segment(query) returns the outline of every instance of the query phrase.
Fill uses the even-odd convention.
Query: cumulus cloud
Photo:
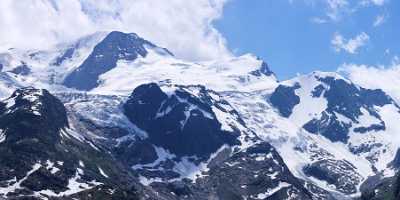
[[[363,65],[349,64],[345,64],[338,70],[343,73],[351,80],[355,83],[363,87],[373,89],[381,89],[383,90],[392,97],[398,102],[400,103],[400,87],[398,87],[400,84],[400,64],[399,60],[395,58],[393,63],[389,66],[373,66]]]
[[[192,60],[206,60],[230,55],[230,51],[226,47],[226,42],[223,36],[213,26],[213,22],[221,16],[226,0],[198,0],[194,1],[180,0],[92,0],[26,0],[22,1],[8,0],[2,0],[0,7],[0,28],[5,31],[0,31],[0,46],[27,48],[45,48],[60,42],[70,41],[79,37],[98,31],[104,31],[119,30],[127,32],[134,32],[151,41],[161,46],[167,47],[179,57]]]
[[[346,39],[339,33],[335,33],[333,38],[331,42],[332,45],[335,50],[335,51],[340,52],[343,50],[344,51],[351,54],[357,54],[359,49],[360,48],[365,45],[366,45],[369,40],[369,36],[364,32],[361,33],[355,37],[350,39]]]
[[[81,6],[78,1],[58,1],[57,5],[63,9],[55,9],[50,1],[24,0],[26,1],[3,0],[0,4],[0,26],[2,31],[0,31],[0,45],[11,47],[38,47],[47,46],[62,38],[68,40],[89,33],[93,31],[93,25],[88,17],[82,12],[80,12]]]

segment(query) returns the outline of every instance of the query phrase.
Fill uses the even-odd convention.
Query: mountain
[[[83,90],[90,90],[98,86],[98,79],[100,75],[112,70],[116,66],[118,61],[122,60],[127,61],[133,61],[140,57],[146,57],[148,53],[146,48],[156,48],[155,45],[139,37],[135,34],[127,34],[115,31],[110,33],[98,44],[94,48],[92,52],[86,60],[77,68],[65,78],[64,83],[65,86]],[[65,53],[62,58],[71,57],[72,50],[68,49]],[[159,52],[163,51],[163,53],[171,55],[166,49],[161,49],[160,47]],[[58,59],[56,62],[60,62]]]
[[[29,196],[35,199],[44,199],[68,196],[82,198],[93,189],[106,198],[110,196],[110,191],[116,191],[118,196],[122,194],[128,199],[137,199],[139,195],[135,188],[135,181],[124,168],[112,163],[114,159],[104,152],[97,148],[87,140],[84,140],[75,132],[70,127],[65,107],[58,99],[45,90],[30,88],[22,88],[16,90],[12,95],[1,103],[0,128],[1,126],[0,155],[0,196],[9,199],[22,199]],[[127,182],[131,183],[127,186],[122,185]]]
[[[211,61],[194,63],[177,58],[169,51],[135,34],[112,31],[92,34],[70,43],[59,44],[53,48],[32,50],[10,49],[0,54],[0,134],[0,199],[163,199],[167,200],[190,199],[302,199],[334,200],[351,199],[395,199],[398,195],[398,171],[400,160],[397,120],[400,116],[400,107],[396,101],[382,90],[361,87],[335,72],[315,72],[279,82],[267,63],[250,54]]]
[[[67,110],[59,100],[47,91],[30,88],[21,88],[4,101],[1,115],[2,127],[2,141],[0,145],[3,175],[0,189],[2,197],[13,198],[28,196],[39,198],[83,198],[87,199],[108,198],[138,199],[142,195],[151,197],[153,189],[165,193],[165,199],[175,199],[183,197],[192,199],[227,198],[241,198],[242,196],[267,197],[272,195],[281,198],[287,198],[289,194],[297,199],[311,199],[312,195],[307,191],[302,182],[291,174],[274,148],[266,142],[258,141],[239,141],[240,132],[245,130],[235,111],[231,109],[228,103],[218,98],[218,94],[207,90],[203,87],[183,88],[166,88],[175,93],[168,98],[157,84],[150,84],[137,87],[124,104],[121,114],[125,114],[130,121],[135,121],[139,128],[146,128],[146,123],[153,124],[155,132],[145,129],[148,135],[141,138],[136,134],[128,133],[115,139],[102,137],[94,133],[78,134],[83,129],[76,127],[74,117],[68,117]],[[159,132],[157,123],[175,126],[169,131]],[[211,146],[208,148],[178,146],[182,139],[190,145]],[[130,113],[141,113],[137,110],[156,111],[146,116],[135,116]],[[158,109],[163,104],[170,113]],[[121,131],[109,131],[110,136]],[[138,122],[143,119],[160,120],[156,122],[146,120]],[[255,142],[250,147],[241,145]],[[209,190],[209,185],[215,185],[215,189]],[[236,188],[230,191],[224,191],[232,186]],[[168,137],[158,140],[164,133]],[[181,135],[181,137],[170,137],[175,134]],[[144,186],[152,187],[148,192]],[[130,187],[121,186],[128,182]],[[158,110],[166,116],[159,116]],[[165,99],[156,99],[160,95]],[[90,129],[97,125],[91,124]],[[93,197],[91,191],[96,191]],[[193,90],[199,92],[194,95]],[[162,100],[157,103],[153,100]],[[89,124],[80,124],[85,127]],[[203,143],[195,143],[203,140]]]
[[[234,109],[216,93],[201,86],[177,86],[160,88],[156,83],[138,86],[133,92],[124,105],[124,111],[130,121],[146,132],[147,136],[142,142],[149,143],[155,146],[154,150],[157,156],[151,162],[133,164],[132,168],[138,170],[142,177],[142,183],[152,185],[157,181],[167,182],[184,178],[191,179],[196,182],[186,184],[187,189],[183,196],[191,196],[195,199],[208,199],[212,197],[222,199],[240,199],[244,196],[251,198],[274,196],[281,198],[289,198],[289,193],[296,199],[311,199],[311,195],[304,187],[301,182],[292,175],[286,167],[279,155],[270,144],[256,139],[253,133],[249,132],[240,117]],[[279,192],[273,193],[274,189]]]
[[[358,185],[372,176],[378,176],[382,178],[392,174],[395,167],[390,165],[396,154],[399,144],[395,139],[399,126],[395,122],[399,116],[399,107],[395,101],[381,90],[365,89],[354,84],[337,74],[318,72],[282,83],[270,96],[270,102],[282,116],[288,119],[312,137],[319,147],[323,147],[325,156],[318,159],[313,159],[301,168],[302,173],[335,186],[340,192],[356,193]],[[282,106],[282,102],[288,102],[289,107]],[[327,145],[336,148],[332,149],[326,148]],[[345,184],[353,181],[352,185]],[[314,157],[313,153],[307,157]],[[302,151],[307,151],[304,147]]]

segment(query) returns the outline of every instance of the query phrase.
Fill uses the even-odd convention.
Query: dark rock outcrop
[[[356,168],[350,163],[345,160],[337,160],[327,159],[323,160],[317,161],[309,165],[305,166],[303,170],[306,175],[314,177],[320,180],[326,181],[328,183],[335,186],[337,190],[343,193],[347,194],[351,194],[357,192],[357,185],[360,184],[363,179],[361,175],[357,173]]]
[[[295,94],[295,90],[300,88],[301,86],[297,84],[296,86],[291,87],[283,85],[279,85],[275,90],[271,96],[270,99],[271,104],[277,108],[281,115],[285,117],[289,117],[292,113],[294,111],[292,111],[295,106],[300,103],[300,98]]]
[[[30,74],[31,73],[31,69],[29,67],[25,62],[21,62],[21,64],[10,71],[12,73],[21,75],[25,76]]]
[[[212,105],[207,101],[207,97],[201,98],[196,97],[182,89],[176,89],[173,93],[168,95],[162,91],[157,84],[152,83],[139,86],[133,92],[124,106],[124,112],[129,119],[140,128],[147,132],[150,143],[164,148],[168,150],[179,157],[186,156],[194,156],[207,159],[210,155],[218,150],[223,144],[232,145],[240,144],[237,138],[240,133],[237,131],[230,132],[221,129],[221,125],[212,109]]]

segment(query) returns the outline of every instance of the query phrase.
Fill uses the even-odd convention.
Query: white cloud
[[[337,22],[342,20],[363,8],[367,6],[382,6],[386,4],[389,0],[289,0],[289,3],[293,5],[298,2],[303,3],[309,6],[323,11],[323,14],[317,17],[311,18],[311,22],[319,24],[323,23],[332,22]]]
[[[388,0],[370,0],[372,3],[378,6],[380,6],[384,5],[387,1]]]
[[[226,46],[224,37],[213,27],[212,22],[222,16],[223,7],[227,0],[198,0],[194,1],[180,0],[96,0],[26,0],[22,1],[10,0],[1,0],[0,7],[0,26],[3,31],[0,32],[0,46],[14,46],[23,48],[42,47],[47,47],[59,41],[68,41],[96,31],[113,30],[119,30],[129,32],[134,32],[151,41],[161,46],[167,47],[179,57],[192,60],[205,60],[230,55],[229,51]]]
[[[358,49],[365,45],[369,40],[369,36],[364,32],[362,32],[354,38],[346,40],[341,34],[337,33],[335,33],[331,43],[332,44],[334,49],[338,52],[342,51],[342,50],[348,53],[352,54],[356,54],[358,53]]]
[[[391,65],[387,67],[381,66],[373,66],[350,64],[345,64],[338,70],[343,73],[351,80],[355,83],[365,88],[376,89],[381,89],[391,96],[400,104],[400,87],[398,87],[400,84],[400,63],[394,59],[394,61]]]
[[[351,13],[351,3],[347,0],[289,0],[289,3],[294,4],[294,2],[300,2],[312,7],[323,10],[324,15],[319,17],[315,17],[311,19],[311,22],[319,24],[324,23],[326,23],[330,21],[336,21],[340,20],[343,16],[349,13]]]
[[[0,26],[2,31],[0,31],[0,45],[23,47],[37,47],[46,46],[61,38],[66,40],[74,38],[82,34],[87,34],[93,31],[93,25],[86,15],[80,11],[81,7],[78,1],[58,1],[58,6],[63,9],[55,10],[50,1],[24,0],[26,1],[2,0],[0,4]]]
[[[342,12],[348,10],[349,2],[346,0],[327,0],[328,10],[327,15],[330,19],[334,20],[338,20],[339,19]]]
[[[360,3],[360,4],[365,6],[369,5],[382,6],[389,0],[362,0]]]
[[[316,24],[325,24],[329,21],[327,20],[322,18],[316,17],[312,18],[311,17],[311,22],[312,22]]]
[[[374,27],[377,27],[383,24],[386,20],[386,16],[384,15],[378,15],[378,17],[377,15],[373,24]]]

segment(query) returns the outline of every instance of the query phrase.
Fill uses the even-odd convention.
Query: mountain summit
[[[64,81],[65,86],[83,90],[90,90],[98,86],[99,76],[111,70],[117,66],[117,62],[121,60],[128,61],[133,61],[140,57],[146,57],[148,53],[147,48],[156,48],[155,45],[141,38],[134,33],[128,34],[115,31],[110,33],[98,44],[94,48],[92,52],[86,60],[82,64],[66,77]],[[168,50],[162,49],[165,54],[170,54]]]

